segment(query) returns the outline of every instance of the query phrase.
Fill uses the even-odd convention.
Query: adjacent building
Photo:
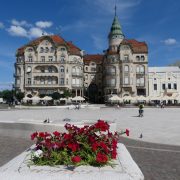
[[[149,67],[148,72],[149,70],[149,96],[154,97],[158,97],[166,96],[174,97],[178,95],[180,91],[180,68],[178,67],[169,66],[167,67]]]

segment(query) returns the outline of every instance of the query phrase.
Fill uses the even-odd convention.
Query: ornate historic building
[[[115,16],[108,36],[109,46],[107,50],[105,50],[103,55],[96,54],[92,55],[83,55],[82,51],[71,42],[66,42],[64,39],[57,35],[43,36],[31,42],[17,50],[15,68],[15,89],[26,93],[37,94],[51,94],[55,91],[62,93],[66,90],[70,91],[75,95],[85,96],[93,102],[101,102],[107,97],[112,94],[116,94],[121,97],[129,95],[133,96],[140,95],[148,96],[148,48],[146,42],[139,42],[135,40],[130,40],[126,39],[122,31],[118,18],[115,13]]]
[[[148,48],[146,42],[139,42],[135,40],[130,40],[126,39],[123,33],[117,16],[115,15],[110,32],[108,37],[109,41],[109,48],[106,50],[104,59],[103,64],[104,69],[103,73],[104,81],[104,94],[106,95],[113,94],[117,94],[121,97],[128,95],[134,96],[138,95],[142,95],[147,96],[148,94]]]
[[[34,94],[51,94],[56,91],[63,93],[65,89],[70,91],[74,94],[83,96],[83,64],[82,51],[71,42],[67,42],[62,38],[56,35],[49,36],[43,36],[33,41],[22,47],[17,50],[15,68],[15,89],[26,93]]]

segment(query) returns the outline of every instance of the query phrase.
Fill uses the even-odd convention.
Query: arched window
[[[44,52],[44,48],[42,46],[40,49],[40,53],[43,53]]]
[[[140,61],[140,56],[136,56],[136,60],[139,61]]]
[[[62,63],[65,62],[65,57],[66,56],[62,55],[60,56],[60,60]]]
[[[47,46],[45,49],[46,54],[47,53],[49,52],[49,48]]]
[[[129,72],[129,66],[127,65],[124,66],[124,71],[127,72]]]
[[[144,73],[145,69],[144,70],[144,66],[140,66],[140,72],[143,73]]]
[[[60,72],[63,72],[64,74],[64,66],[60,66]]]
[[[138,66],[136,66],[136,72],[139,73],[140,71],[140,67]]]

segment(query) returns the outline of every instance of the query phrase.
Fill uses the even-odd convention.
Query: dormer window
[[[141,56],[141,61],[144,61],[145,59],[145,57],[143,56]]]
[[[49,48],[47,46],[45,49],[46,54],[47,53],[49,52]]]
[[[139,61],[140,61],[140,56],[136,56],[136,60]]]
[[[60,47],[60,51],[66,51],[66,48],[62,47],[61,49]]]

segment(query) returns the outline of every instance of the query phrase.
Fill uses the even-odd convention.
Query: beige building
[[[55,35],[49,36],[43,36],[33,41],[22,47],[17,50],[15,68],[15,89],[21,91],[26,93],[24,94],[33,94],[31,95],[40,94],[51,94],[56,91],[62,93],[66,90],[71,91],[75,95],[79,95],[83,96],[83,64],[82,51],[71,42],[67,42],[59,36]]]
[[[154,97],[162,97],[168,95],[166,96],[174,97],[178,95],[179,95],[180,89],[180,68],[178,67],[168,66],[170,67],[149,67],[148,72],[149,70],[149,96]]]
[[[146,42],[139,42],[135,40],[130,40],[126,39],[123,33],[118,19],[116,15],[115,15],[110,32],[108,37],[109,41],[109,47],[106,51],[103,63],[104,91],[105,96],[112,94],[116,94],[121,97],[130,95],[131,96],[143,95],[146,96],[148,95],[148,48]]]
[[[64,39],[57,35],[43,36],[31,42],[17,50],[15,68],[15,89],[32,95],[39,94],[51,94],[56,91],[62,93],[66,90],[71,91],[75,95],[85,96],[88,99],[93,102],[101,102],[109,96],[107,95],[116,94],[121,97],[126,96],[148,95],[148,48],[146,42],[139,42],[135,40],[130,40],[126,39],[123,33],[117,16],[115,15],[110,32],[108,37],[109,41],[109,46],[107,50],[105,50],[103,55],[96,54],[83,56],[82,51],[71,42],[66,42]]]

